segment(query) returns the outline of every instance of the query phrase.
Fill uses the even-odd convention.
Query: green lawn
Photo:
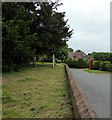
[[[108,71],[104,71],[96,70],[84,69],[82,69],[83,71],[91,73],[110,73]]]
[[[19,72],[4,73],[3,76],[3,87],[2,85],[3,93],[2,101],[3,105],[3,118],[73,118],[72,105],[68,83],[68,82],[65,70],[63,65],[61,64],[57,64],[59,65],[52,69],[52,65],[46,63],[42,64],[40,63],[36,68],[32,67],[26,67],[24,68]]]

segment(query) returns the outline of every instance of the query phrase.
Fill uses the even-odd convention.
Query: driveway
[[[110,74],[103,76],[104,75],[99,75],[88,73],[78,69],[70,69],[77,81],[79,85],[83,91],[85,95],[91,104],[92,104],[93,108],[96,112],[99,118],[110,118]]]

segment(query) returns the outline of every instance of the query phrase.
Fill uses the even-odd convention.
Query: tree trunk
[[[53,53],[53,68],[55,65],[55,55]]]
[[[37,67],[36,62],[36,57],[34,57],[34,66]]]

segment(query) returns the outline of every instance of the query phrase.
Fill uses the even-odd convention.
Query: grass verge
[[[25,67],[19,72],[4,73],[3,76],[3,84],[2,89],[3,94],[2,99],[2,104],[3,109],[2,114],[3,114],[3,118],[73,118],[74,116],[72,110],[72,103],[71,99],[70,94],[67,77],[65,72],[64,65],[60,64],[52,69],[52,64],[43,63],[45,64],[43,64],[39,63],[36,68],[32,67]]]
[[[83,71],[91,73],[111,73],[106,71],[94,70],[86,69],[82,69]]]

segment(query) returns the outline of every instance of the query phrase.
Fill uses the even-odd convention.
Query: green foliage
[[[110,62],[108,61],[102,61],[100,64],[100,70],[105,71],[107,70],[106,65],[110,64]]]
[[[88,58],[93,58],[98,61],[108,61],[112,62],[112,53],[106,52],[92,52],[94,53],[89,54],[91,53],[88,54]]]
[[[91,53],[88,54],[88,58],[94,58],[95,60],[93,63],[93,68],[95,69],[99,69],[105,71],[111,71],[111,67],[110,63],[112,63],[112,53],[106,52],[92,52],[94,53],[89,54]],[[99,64],[100,64],[100,65],[99,66]]]
[[[80,59],[78,61],[74,60],[65,60],[64,63],[66,63],[69,67],[74,68],[88,68],[88,64],[86,60]]]
[[[92,66],[93,64],[93,69],[99,70],[98,69],[100,68],[100,61],[95,61],[97,60],[93,61]]]
[[[15,12],[19,13],[12,17],[14,18],[7,18],[6,13],[3,14],[4,18],[2,27],[3,33],[2,46],[3,44],[3,71],[9,71],[7,72],[14,70],[18,71],[19,67],[17,66],[24,63],[28,63],[28,59],[29,61],[34,55],[34,50],[31,49],[30,41],[37,39],[35,34],[30,33],[30,31],[29,27],[32,23],[33,22],[30,18],[30,16],[28,20],[28,16],[31,15],[26,11],[24,7],[23,6],[21,7],[17,7]],[[9,10],[11,6],[9,5],[16,5],[15,3],[11,4],[4,3],[3,5],[3,9],[8,10],[5,8],[8,4]],[[12,8],[11,10],[13,10]]]
[[[60,60],[63,61],[63,60],[68,59],[68,52],[72,49],[68,48],[68,45],[67,45],[63,47],[62,47],[56,55],[56,59],[57,57],[59,61]]]
[[[8,65],[4,64],[3,63],[2,70],[4,72],[17,71],[18,72],[21,66],[20,65],[12,64],[6,64]]]
[[[94,60],[96,61],[93,61],[92,66],[93,64],[93,69],[97,70],[106,71],[112,72],[112,63],[111,65],[110,61],[100,61],[102,62],[98,61]]]
[[[69,53],[70,52],[71,52],[75,51],[71,48],[68,48]]]
[[[112,53],[110,53],[110,61],[112,64]]]
[[[80,59],[78,61],[78,68],[88,68],[88,62],[86,60]]]
[[[58,54],[66,44],[66,43],[70,37],[71,37],[72,33],[73,30],[68,30],[71,28],[67,25],[67,21],[64,20],[65,14],[64,12],[59,12],[55,11],[55,8],[56,8],[59,6],[55,4],[57,3],[48,4],[50,3],[44,2],[41,4],[37,4],[39,5],[41,9],[38,11],[37,11],[36,15],[38,12],[38,18],[39,24],[37,24],[38,28],[38,29],[34,27],[35,28],[34,32],[36,29],[39,36],[39,40],[40,38],[42,45],[41,43],[41,47],[40,45],[38,50],[36,46],[35,46],[37,50],[37,52],[41,53],[44,54],[42,53],[49,55],[50,53],[50,55],[54,53],[54,54]],[[35,22],[36,24],[37,20],[35,20]],[[56,7],[54,8],[54,6],[58,6]]]
[[[60,60],[55,61],[58,63],[62,63],[62,61]]]
[[[70,67],[74,68],[78,65],[76,65],[77,61],[73,60],[65,60],[64,63],[65,63]]]
[[[66,43],[71,36],[73,31],[74,30],[70,30],[70,26],[67,25],[67,21],[64,20],[65,14],[64,12],[58,12],[56,11],[57,7],[61,5],[62,4],[58,4],[58,2],[53,3],[45,2],[41,3],[37,2],[19,2],[21,3],[16,2],[12,2],[10,3],[4,2],[3,5],[3,16],[2,23],[3,23],[2,27],[3,35],[2,33],[3,49],[3,71],[10,71],[16,69],[18,65],[23,64],[28,64],[34,56],[44,55],[51,56],[54,52],[59,59],[63,60],[67,58],[67,52],[68,48],[66,48]],[[37,6],[41,8],[37,10]]]
[[[52,62],[52,58],[53,60],[52,55],[51,57],[50,55],[46,57],[44,61],[47,62]]]
[[[107,64],[105,67],[107,71],[112,72],[112,64]]]
[[[77,50],[74,52],[84,52],[81,50]]]

